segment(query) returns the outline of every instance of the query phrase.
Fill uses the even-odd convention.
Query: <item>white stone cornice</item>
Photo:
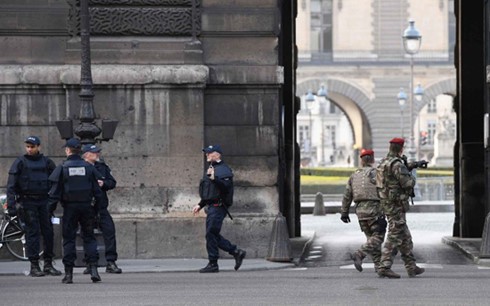
[[[207,66],[201,65],[187,65],[183,66],[179,65],[92,65],[92,76],[94,85],[123,85],[130,84],[135,85],[156,84],[188,85],[193,84],[206,84],[209,74],[209,70]],[[30,84],[45,85],[75,85],[80,83],[80,65],[2,65],[0,68],[0,85],[26,85]]]

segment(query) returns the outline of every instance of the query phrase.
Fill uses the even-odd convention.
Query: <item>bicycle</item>
[[[0,202],[2,205],[3,216],[0,222],[0,231],[1,229],[0,238],[0,249],[5,245],[10,254],[16,258],[22,260],[27,261],[28,259],[26,252],[26,242],[24,226],[25,226],[22,221],[18,216],[9,217],[6,201],[6,195],[0,195]],[[42,255],[43,251],[39,254]]]

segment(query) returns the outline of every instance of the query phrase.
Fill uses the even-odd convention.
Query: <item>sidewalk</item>
[[[123,273],[151,273],[174,272],[189,272],[196,273],[208,263],[208,260],[203,258],[169,258],[165,259],[118,259],[117,264],[123,271]],[[314,233],[312,232],[305,232],[303,237],[294,238],[290,239],[291,253],[292,258],[291,262],[275,262],[269,261],[263,258],[245,258],[239,271],[247,271],[270,270],[283,269],[296,267],[296,263],[307,251],[308,244],[311,243]],[[29,261],[0,260],[0,275],[29,275],[30,265]],[[235,272],[234,267],[235,263],[234,259],[220,259],[219,264],[220,272]],[[55,267],[63,272],[63,266],[61,258],[53,260]],[[73,272],[80,275],[85,268],[80,267],[76,267]],[[105,273],[105,267],[99,267],[99,273]]]
[[[124,273],[150,273],[173,272],[191,272],[196,273],[208,263],[207,259],[121,259],[116,262]],[[264,259],[248,259],[246,257],[239,271],[273,270],[278,269],[290,268],[296,266],[292,263],[285,263],[271,262]],[[0,262],[0,275],[28,275],[30,267],[29,261],[13,261],[5,260]],[[219,261],[220,272],[234,272],[234,267],[235,261],[232,259],[223,259]],[[63,265],[60,259],[55,259],[55,267],[63,272]],[[74,273],[81,274],[84,268],[74,268]],[[99,273],[105,273],[105,267],[99,267]]]

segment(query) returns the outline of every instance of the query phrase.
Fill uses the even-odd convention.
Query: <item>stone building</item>
[[[456,140],[455,128],[451,135],[446,135],[444,143],[437,141],[439,122],[443,116],[455,127],[456,115],[451,104],[456,92],[456,71],[454,66],[455,24],[454,1],[397,0],[371,1],[338,0],[298,0],[297,39],[298,51],[297,94],[302,100],[302,109],[298,115],[298,142],[312,137],[311,145],[306,147],[313,152],[303,151],[305,156],[314,155],[318,161],[320,152],[326,152],[333,160],[327,159],[327,165],[346,165],[347,156],[357,162],[358,150],[363,147],[373,148],[379,158],[387,153],[389,139],[402,136],[409,140],[412,132],[418,159],[427,159],[440,166],[452,167],[452,148]],[[414,99],[412,123],[410,119],[410,96],[403,110],[399,107],[397,96],[402,88],[407,95],[410,91],[410,56],[405,52],[402,39],[403,32],[407,28],[409,19],[413,19],[422,36],[421,48],[414,58],[413,88],[420,84],[425,89],[421,101]],[[327,102],[334,105],[326,116],[318,116],[316,110],[304,103],[310,90],[315,94],[323,84],[328,92]],[[342,124],[342,117],[347,117],[348,124]],[[420,134],[427,135],[427,141],[420,139]],[[322,103],[318,96],[313,104]]]
[[[280,28],[282,10],[276,0],[89,0],[91,22],[91,59],[95,95],[94,104],[97,116],[120,121],[113,140],[102,144],[104,156],[118,182],[117,188],[109,194],[116,223],[120,256],[124,258],[187,257],[205,256],[204,217],[194,218],[190,210],[198,201],[198,183],[206,163],[201,150],[205,145],[219,143],[224,148],[224,158],[235,171],[235,203],[233,209],[234,221],[226,221],[225,230],[231,239],[247,250],[250,257],[265,257],[274,219],[279,211],[283,180],[280,164],[288,164],[281,156],[283,149],[280,138],[281,105],[284,101],[282,57],[278,44],[283,43]],[[63,160],[62,141],[54,122],[68,117],[76,122],[80,111],[80,37],[79,0],[3,0],[0,4],[0,37],[2,48],[0,55],[0,118],[1,140],[0,157],[1,185],[5,187],[8,169],[16,156],[24,151],[23,138],[31,134],[39,135],[42,140],[42,151],[58,163]]]

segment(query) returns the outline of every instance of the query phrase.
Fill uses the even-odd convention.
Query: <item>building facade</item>
[[[432,166],[453,167],[453,147],[456,140],[456,116],[451,101],[456,93],[456,73],[454,65],[455,25],[454,2],[447,0],[436,1],[412,0],[378,0],[366,1],[344,0],[300,0],[298,4],[297,35],[299,65],[297,83],[297,94],[302,99],[302,109],[298,115],[298,141],[307,143],[302,148],[304,165],[314,166],[329,165],[341,166],[353,164],[348,161],[357,162],[358,150],[362,148],[373,148],[378,158],[385,155],[388,148],[388,140],[394,137],[414,138],[415,158],[430,160]],[[413,59],[413,81],[411,72],[410,57],[405,51],[402,38],[410,18],[423,37],[420,49]],[[410,82],[414,88],[420,83],[425,92],[419,101],[413,96],[413,106],[410,97]],[[402,90],[408,95],[404,105],[400,105],[397,96]],[[322,117],[316,109],[321,109],[325,100],[330,109]],[[322,97],[316,93],[323,86],[327,89],[328,97]],[[316,94],[315,100],[307,103],[309,92]],[[327,158],[320,156],[326,151]]]
[[[284,173],[280,167],[288,162],[283,159],[284,142],[280,140],[282,103],[287,100],[282,92],[285,75],[279,46],[285,36],[281,30],[281,13],[285,4],[276,0],[110,0],[88,0],[91,22],[91,58],[95,97],[94,106],[98,117],[119,120],[113,141],[102,144],[104,157],[118,182],[117,188],[109,193],[110,205],[117,227],[120,258],[191,257],[206,256],[204,224],[204,215],[194,218],[190,209],[199,201],[198,186],[202,172],[207,166],[201,150],[205,145],[218,143],[223,147],[225,160],[233,168],[235,175],[235,201],[232,211],[234,221],[227,220],[224,225],[228,236],[246,250],[250,257],[263,257],[267,254],[273,222],[283,202],[290,199],[283,195]],[[2,46],[0,58],[0,124],[2,145],[0,151],[1,185],[5,188],[8,170],[14,159],[24,151],[23,139],[28,135],[38,135],[42,141],[42,151],[59,163],[63,160],[62,140],[55,126],[56,121],[68,118],[76,123],[80,115],[80,0],[5,0],[0,3],[0,38]]]

